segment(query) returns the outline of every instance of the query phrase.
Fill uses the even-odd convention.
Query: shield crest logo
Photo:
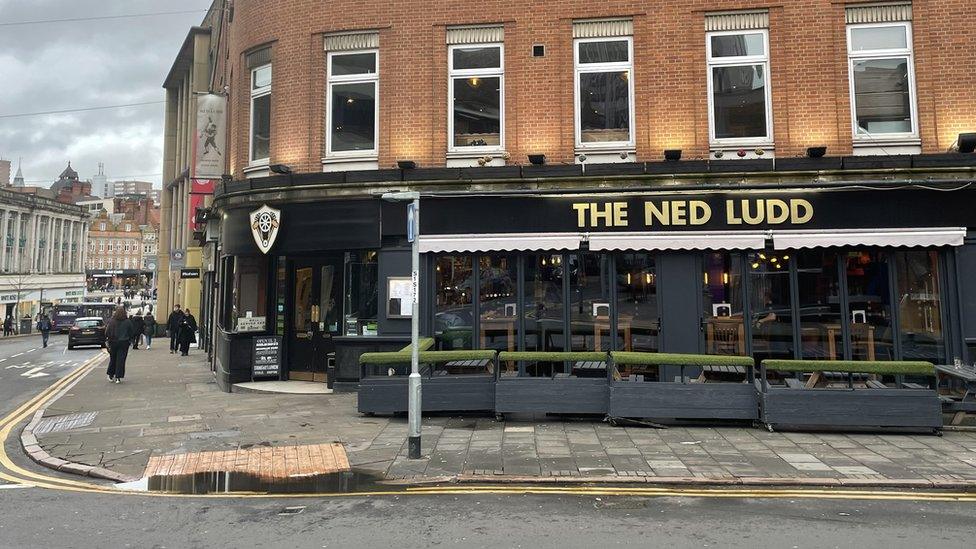
[[[277,237],[280,225],[281,211],[270,207],[264,204],[262,207],[250,213],[252,234],[256,244],[263,254],[267,254],[273,246]]]

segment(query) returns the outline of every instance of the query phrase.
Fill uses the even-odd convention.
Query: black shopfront
[[[971,229],[976,192],[969,190],[851,188],[781,189],[770,190],[482,195],[424,193],[420,246],[423,253],[421,295],[422,330],[441,349],[493,349],[503,351],[638,351],[743,355],[757,358],[887,360],[972,361],[976,330],[976,281],[962,274],[976,270],[976,240]],[[364,351],[398,350],[408,342],[409,320],[396,305],[397,280],[410,275],[404,206],[367,198],[298,203],[268,203],[282,212],[277,242],[266,256],[257,250],[248,215],[262,203],[223,212],[217,369],[222,388],[250,378],[250,340],[257,335],[281,335],[288,379],[323,380],[331,363],[338,386],[353,388],[360,377],[357,356]],[[559,372],[559,363],[508,372],[518,376],[586,376],[586,372]]]

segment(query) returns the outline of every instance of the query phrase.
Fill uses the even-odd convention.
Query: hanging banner
[[[196,135],[192,168],[191,179],[220,179],[225,172],[226,132],[226,97],[218,95],[208,94],[197,96],[196,129]]]

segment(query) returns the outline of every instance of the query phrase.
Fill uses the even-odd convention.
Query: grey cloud
[[[0,27],[0,115],[164,100],[161,84],[189,28],[201,21],[210,0],[0,0],[0,21],[7,22],[200,9],[200,13],[114,20]],[[0,157],[16,161],[21,156],[26,180],[52,182],[69,160],[84,179],[96,174],[98,162],[105,162],[108,177],[136,176],[159,183],[162,171],[163,104],[118,109],[31,117],[0,118]]]

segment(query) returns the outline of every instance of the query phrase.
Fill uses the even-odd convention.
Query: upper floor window
[[[272,85],[272,75],[271,52],[268,47],[248,55],[248,66],[250,70],[250,79],[249,83],[250,95],[249,163],[266,163],[270,156]]]
[[[100,223],[99,226],[99,231],[105,231],[106,229],[106,223]]]
[[[769,82],[769,64],[768,33],[766,29],[709,32],[706,41],[708,72],[708,89],[710,140],[713,144],[761,144],[772,142],[771,100]]]
[[[360,50],[328,53],[328,69],[327,152],[328,156],[369,156],[378,154],[377,140],[379,117],[378,87],[379,83],[378,62],[378,50]]]
[[[504,148],[504,57],[502,44],[451,45],[448,52],[449,74],[449,151],[471,150],[499,150]]]
[[[581,148],[615,146],[634,147],[635,139],[632,121],[634,117],[633,70],[633,45],[631,36],[577,39],[574,44],[576,107],[576,145]]]
[[[849,25],[847,29],[853,132],[855,141],[872,141],[880,139],[900,139],[917,137],[918,129],[915,100],[915,84],[912,49],[911,24],[907,22]]]

